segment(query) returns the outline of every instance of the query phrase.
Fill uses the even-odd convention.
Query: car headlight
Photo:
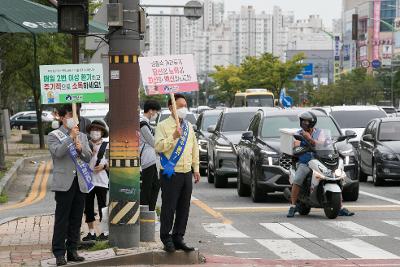
[[[383,153],[382,152],[381,157],[383,160],[394,161],[398,161],[398,157],[395,154],[391,153]]]
[[[266,150],[261,150],[261,153],[263,157],[263,165],[275,165],[279,164],[279,158],[277,158],[278,153],[274,151]]]
[[[204,140],[198,140],[199,150],[202,152],[207,152],[208,148],[207,149],[208,145],[208,141]]]
[[[233,152],[233,151],[231,146],[221,145],[216,145],[215,149],[216,149],[217,152]]]

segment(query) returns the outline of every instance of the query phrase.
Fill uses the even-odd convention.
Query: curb
[[[29,157],[25,158],[21,158],[16,161],[10,169],[0,181],[0,194],[8,190],[11,184],[17,177],[20,171],[28,164],[32,161],[37,161],[50,159],[51,158],[47,155],[43,155],[41,156]]]
[[[97,260],[87,261],[83,263],[71,264],[71,266],[85,266],[89,267],[106,266],[123,266],[142,265],[152,265],[150,266],[159,265],[192,265],[201,263],[201,256],[198,249],[192,252],[177,251],[174,253],[168,253],[162,250],[157,249],[149,252],[145,252],[125,255],[112,257],[112,258]]]

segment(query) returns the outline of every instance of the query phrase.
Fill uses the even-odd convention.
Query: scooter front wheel
[[[324,212],[326,216],[330,219],[334,219],[338,216],[341,206],[341,193],[337,193],[327,192],[327,195],[328,201],[325,205],[324,208]]]

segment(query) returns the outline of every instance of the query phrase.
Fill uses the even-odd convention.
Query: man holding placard
[[[56,207],[55,214],[54,230],[52,244],[52,251],[56,258],[56,262],[57,266],[66,265],[65,254],[67,251],[67,260],[77,262],[85,260],[77,254],[77,246],[80,239],[80,231],[86,195],[94,187],[91,181],[91,171],[87,163],[91,160],[91,153],[88,142],[87,136],[79,131],[77,119],[73,118],[72,105],[69,104],[62,107],[58,112],[62,125],[59,129],[55,130],[49,134],[48,141],[49,148],[53,161],[53,178],[51,190],[55,192]]]
[[[193,251],[195,249],[184,244],[184,237],[188,220],[192,189],[192,180],[194,175],[195,184],[200,181],[199,164],[199,150],[193,127],[185,118],[188,111],[185,97],[180,94],[175,94],[174,97],[169,99],[168,105],[172,115],[167,119],[159,123],[156,129],[155,142],[155,150],[160,154],[162,167],[161,168],[160,179],[162,195],[161,219],[160,238],[164,245],[164,250],[168,252],[175,252],[175,250]],[[172,235],[169,233],[172,229]]]

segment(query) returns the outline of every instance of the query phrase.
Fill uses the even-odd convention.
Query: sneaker
[[[342,208],[339,212],[338,216],[352,216],[356,214],[354,212],[350,212],[347,208]]]
[[[287,216],[289,218],[294,217],[296,212],[297,212],[297,207],[295,206],[290,206]]]
[[[88,236],[83,237],[82,240],[83,241],[95,241],[96,239],[96,234],[93,234],[93,236],[90,232],[86,235]]]
[[[102,233],[97,237],[97,241],[107,241],[108,239],[108,234],[107,236],[103,234],[105,233]]]

